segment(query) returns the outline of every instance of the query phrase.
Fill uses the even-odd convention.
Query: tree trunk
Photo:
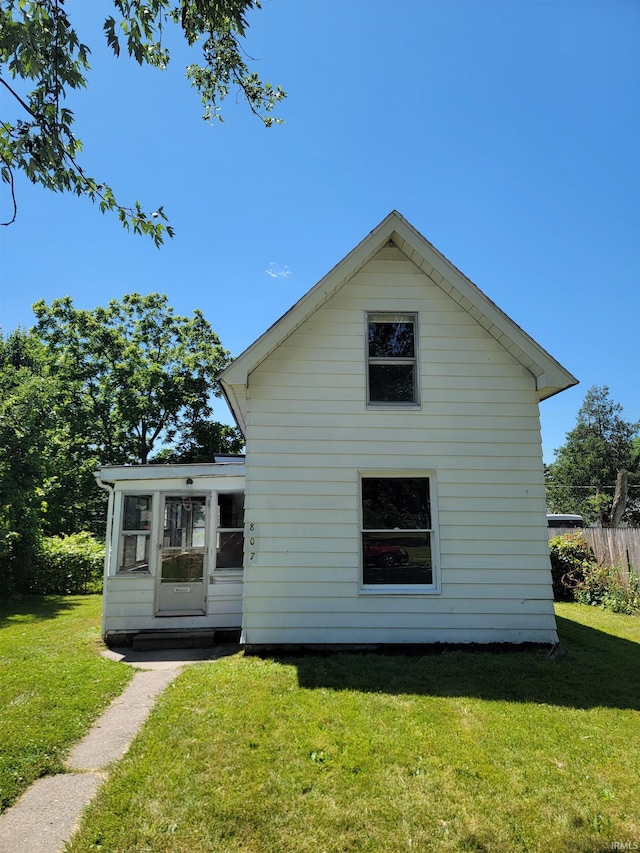
[[[610,527],[616,527],[620,526],[621,520],[625,510],[626,506],[628,491],[628,471],[620,470],[617,473],[615,492],[610,517]]]

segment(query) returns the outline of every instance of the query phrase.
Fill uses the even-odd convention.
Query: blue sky
[[[104,45],[101,23],[113,8],[106,0],[67,0],[66,7],[82,39],[93,49],[88,90],[71,96],[87,173],[110,183],[123,203],[139,200],[149,212],[163,204],[177,235],[162,248],[124,231],[113,216],[103,216],[87,201],[51,194],[18,180],[18,222],[0,230],[0,322],[5,332],[33,324],[32,302],[70,295],[78,307],[95,307],[129,292],[165,292],[179,314],[201,308],[226,347],[236,356],[280,316],[393,209],[398,210],[481,289],[581,381],[581,385],[541,404],[544,455],[547,462],[570,430],[587,389],[606,384],[630,421],[640,418],[640,2],[620,0],[511,0],[409,0],[267,0],[251,17],[246,47],[262,77],[282,85],[290,95],[279,111],[286,124],[267,130],[232,93],[223,106],[224,124],[205,125],[199,100],[183,76],[190,52],[178,42],[167,72],[140,68],[126,57],[114,60]],[[1,94],[0,113],[14,118],[13,108]],[[10,206],[4,192],[1,209],[4,220]],[[216,416],[229,420],[223,401]]]

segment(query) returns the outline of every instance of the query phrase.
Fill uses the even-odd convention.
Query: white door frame
[[[211,492],[207,490],[198,493],[186,492],[182,490],[161,491],[157,527],[156,566],[156,592],[155,613],[156,617],[187,616],[205,615],[207,608],[207,591],[210,567]],[[172,499],[182,502],[185,509],[197,502],[204,501],[205,514],[203,527],[196,527],[196,531],[202,531],[202,542],[193,545],[193,518],[188,529],[182,528],[182,539],[186,536],[189,541],[183,541],[180,545],[167,543],[165,535],[165,517],[167,501]],[[179,577],[185,572],[189,574],[189,556],[202,555],[201,573],[200,577]],[[171,571],[169,559],[172,555],[183,560],[174,560],[173,568],[176,578],[163,577],[163,572]],[[196,575],[198,566],[196,561]]]

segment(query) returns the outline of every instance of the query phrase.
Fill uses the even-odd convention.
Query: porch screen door
[[[163,531],[160,549],[160,564],[157,615],[195,615],[205,613],[205,566],[207,550],[207,498],[203,496],[165,496],[163,511]]]

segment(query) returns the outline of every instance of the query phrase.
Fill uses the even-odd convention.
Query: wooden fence
[[[625,573],[633,571],[640,575],[640,528],[586,528],[579,530],[564,528],[549,528],[549,539],[568,533],[580,532],[590,544],[599,564],[612,566],[616,566]]]

